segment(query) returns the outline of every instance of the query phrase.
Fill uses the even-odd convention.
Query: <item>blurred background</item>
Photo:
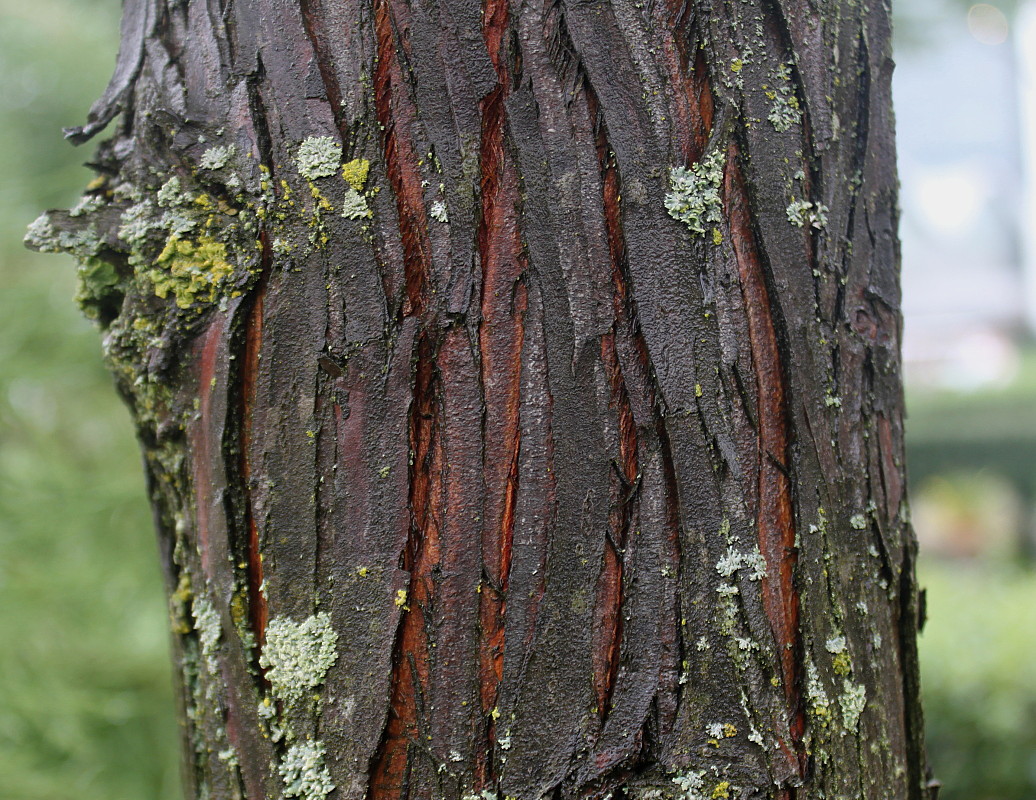
[[[895,93],[900,152],[909,462],[914,520],[922,545],[921,582],[927,589],[928,622],[920,641],[931,760],[945,800],[1036,800],[1036,0],[1010,5],[970,4],[959,0],[898,0]],[[117,46],[118,0],[0,0],[0,683],[0,796],[6,800],[178,800],[177,736],[166,639],[168,626],[143,480],[129,419],[101,366],[98,336],[73,303],[74,271],[69,258],[31,254],[20,246],[25,227],[43,208],[71,206],[92,175],[80,165],[92,152],[64,144],[60,128],[80,123],[109,78]]]

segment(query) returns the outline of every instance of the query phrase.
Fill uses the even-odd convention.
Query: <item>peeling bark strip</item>
[[[29,244],[80,258],[80,303],[104,330],[107,359],[138,424],[167,577],[184,727],[185,782],[191,798],[406,800],[925,798],[925,768],[917,684],[914,546],[904,501],[894,158],[889,111],[889,34],[886,10],[845,3],[819,11],[798,2],[597,2],[262,0],[127,0],[123,47],[113,84],[72,138],[84,141],[121,113],[121,123],[95,157],[101,175],[74,210],[46,215],[31,226]]]
[[[738,165],[740,154],[735,146],[729,152],[725,177],[726,213],[746,312],[749,342],[756,385],[756,419],[758,454],[754,471],[758,477],[758,504],[755,519],[759,548],[766,566],[766,574],[761,580],[764,609],[772,627],[780,663],[780,675],[788,705],[792,741],[781,746],[798,751],[804,732],[805,722],[801,701],[802,672],[799,633],[799,598],[795,583],[796,549],[790,477],[789,422],[784,370],[773,317],[774,311],[759,255],[755,245],[743,176]]]

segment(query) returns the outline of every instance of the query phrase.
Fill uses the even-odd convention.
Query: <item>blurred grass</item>
[[[76,150],[62,141],[61,127],[80,123],[108,79],[117,45],[119,2],[0,0],[0,529],[0,796],[5,800],[171,800],[180,796],[166,619],[155,544],[132,427],[100,362],[100,338],[73,305],[74,269],[69,258],[30,254],[20,246],[25,225],[46,207],[69,205],[91,176],[79,163],[90,158],[91,148]]]
[[[43,208],[70,205],[91,175],[79,165],[91,155],[90,145],[78,151],[61,140],[60,127],[80,123],[107,80],[117,46],[119,3],[113,0],[0,0],[0,591],[0,799],[9,800],[172,800],[179,797],[178,756],[166,638],[168,628],[143,482],[130,422],[101,366],[98,335],[73,306],[73,266],[67,258],[29,254],[19,244],[25,227]],[[920,643],[932,763],[945,785],[942,800],[1032,800],[1036,793],[1036,575],[1001,565],[925,560],[921,582],[928,587],[929,622]],[[916,441],[1004,426],[1005,418],[1034,421],[1029,386],[1020,395],[992,397],[977,421],[974,402],[942,395],[912,399],[910,429]]]

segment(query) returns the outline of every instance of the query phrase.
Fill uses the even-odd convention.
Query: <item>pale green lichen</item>
[[[162,227],[166,229],[171,236],[182,237],[189,233],[193,232],[197,226],[197,221],[186,213],[178,209],[171,209],[163,215],[161,222]]]
[[[867,521],[864,514],[857,513],[852,516],[849,521],[851,527],[857,530],[865,530],[867,527]]]
[[[706,726],[706,733],[711,737],[717,739],[730,738],[736,736],[737,732],[736,726],[731,723],[726,723],[714,722]]]
[[[843,683],[843,693],[839,699],[844,725],[847,730],[853,731],[857,730],[860,717],[866,706],[866,686],[852,683],[847,679]]]
[[[754,581],[760,580],[767,575],[765,561],[758,549],[747,553],[738,551],[731,546],[727,552],[716,564],[716,569],[719,574],[725,577],[730,577],[738,570],[747,567],[752,569],[747,578]]]
[[[337,633],[332,629],[329,616],[322,611],[300,623],[285,617],[271,619],[266,631],[266,640],[260,656],[260,665],[264,668],[274,696],[290,705],[298,702],[305,694],[322,684],[328,670],[337,660]]]
[[[764,86],[765,95],[773,102],[768,118],[777,132],[784,132],[792,126],[801,122],[802,116],[799,101],[795,95],[790,80],[790,65],[781,64],[770,78],[775,85],[771,87]]]
[[[825,205],[805,200],[799,200],[793,199],[786,209],[787,217],[790,223],[800,228],[808,226],[818,229],[826,227],[828,220],[827,215],[829,210]]]
[[[220,640],[222,629],[218,614],[208,600],[203,597],[194,596],[191,609],[194,620],[194,626],[197,631],[203,654],[210,656],[214,654]]]
[[[190,197],[183,192],[180,179],[174,175],[167,180],[157,192],[156,197],[159,206],[166,208],[170,208],[184,204],[189,201]]]
[[[322,800],[336,788],[325,762],[325,745],[318,741],[305,741],[290,747],[282,757],[277,769],[284,783],[284,796],[298,798],[302,800]]]
[[[118,237],[128,244],[133,251],[139,250],[146,242],[150,231],[161,229],[161,224],[158,220],[153,203],[149,200],[143,200],[127,208],[121,215],[121,225],[117,233]]]
[[[78,202],[69,211],[69,216],[75,218],[87,215],[101,208],[105,203],[102,196],[93,194],[87,194],[82,196]]]
[[[706,225],[718,225],[722,220],[722,204],[719,191],[722,180],[725,158],[722,152],[716,150],[689,168],[675,167],[670,170],[670,190],[663,203],[671,217],[685,224],[692,233],[703,236],[706,232]]]
[[[706,794],[703,795],[705,771],[698,771],[690,770],[682,774],[673,777],[672,781],[681,792],[678,796],[683,800],[706,800]]]
[[[838,654],[845,652],[847,647],[847,642],[845,636],[839,635],[826,640],[825,647],[829,653]]]
[[[215,146],[208,149],[204,152],[200,160],[199,165],[200,169],[213,170],[219,170],[226,166],[229,161],[234,155],[236,148],[234,144],[230,144],[223,146]]]
[[[337,172],[342,156],[342,145],[329,136],[307,137],[300,145],[296,155],[296,166],[300,175],[309,180],[332,176]]]
[[[227,748],[218,752],[217,757],[219,760],[225,763],[230,767],[239,767],[239,759],[235,750],[232,746]]]
[[[155,295],[161,299],[173,294],[178,308],[187,309],[197,302],[210,303],[214,301],[218,290],[223,281],[233,273],[233,267],[228,263],[226,247],[223,243],[209,237],[201,236],[195,241],[172,235],[147,274],[153,285]]]
[[[41,252],[55,252],[59,251],[54,243],[55,233],[48,213],[43,213],[32,222],[27,228],[24,240],[25,245]]]
[[[366,198],[355,189],[351,188],[345,191],[343,206],[342,216],[348,219],[361,219],[372,217],[372,212],[367,203]]]
[[[735,637],[735,641],[740,651],[747,652],[759,651],[760,647],[758,643],[751,639],[743,637]]]
[[[823,718],[826,725],[826,718],[830,716],[830,701],[821,681],[816,666],[810,662],[807,666],[807,696],[809,700],[810,710],[814,716]]]
[[[429,214],[432,218],[441,223],[446,223],[449,221],[447,207],[444,201],[440,200],[436,200],[431,205]]]

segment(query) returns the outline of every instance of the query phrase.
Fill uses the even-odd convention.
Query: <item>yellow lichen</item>
[[[358,158],[345,163],[342,167],[342,176],[356,192],[363,192],[369,173],[370,167],[370,163],[367,159]]]
[[[218,288],[222,281],[233,273],[233,268],[227,261],[227,252],[224,244],[204,235],[195,241],[170,236],[164,248],[155,261],[155,268],[148,272],[157,297],[164,298],[173,293],[179,308],[188,308],[197,302],[211,303],[215,300]]]

